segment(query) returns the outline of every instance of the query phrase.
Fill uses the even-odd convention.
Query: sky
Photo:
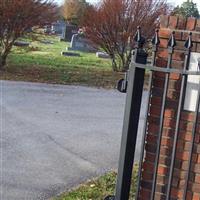
[[[167,0],[169,3],[175,6],[178,5],[180,5],[185,1],[187,0]],[[200,11],[200,0],[193,0],[194,3],[198,3],[197,4]],[[97,0],[87,0],[88,2],[92,3],[96,3],[99,1]],[[59,4],[63,2],[63,0],[54,0],[59,3]]]

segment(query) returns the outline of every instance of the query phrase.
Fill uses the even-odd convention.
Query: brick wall
[[[160,20],[160,30],[159,35],[161,41],[156,60],[156,65],[160,67],[166,67],[168,54],[167,45],[168,40],[173,30],[175,31],[175,36],[177,43],[173,57],[172,67],[179,69],[183,68],[185,55],[184,54],[184,45],[185,41],[188,37],[188,31],[193,31],[193,39],[194,45],[191,52],[200,52],[200,34],[196,34],[200,31],[200,19],[191,18],[185,19],[180,17],[170,16],[162,16]],[[178,106],[181,79],[180,75],[174,74],[170,75],[169,87],[167,97],[164,121],[164,127],[162,135],[162,142],[159,161],[156,192],[155,199],[160,200],[165,199],[166,190],[168,181],[169,168],[171,160],[171,155],[172,151],[176,120],[176,114]],[[150,191],[151,191],[155,157],[157,136],[158,133],[162,96],[164,84],[164,73],[156,72],[153,76],[153,82],[151,104],[148,122],[149,123],[145,149],[146,153],[143,165],[142,179],[141,183],[140,198],[138,199],[145,200],[150,199]],[[171,199],[183,199],[183,190],[185,183],[186,170],[188,169],[189,150],[191,145],[192,135],[192,130],[194,118],[194,113],[182,110],[179,135],[179,140],[177,145],[177,149],[172,191],[171,192]],[[200,123],[196,131],[195,146],[193,153],[192,166],[192,170],[190,174],[190,180],[187,197],[188,200],[200,200]]]

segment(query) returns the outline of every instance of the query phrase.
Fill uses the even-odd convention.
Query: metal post
[[[171,186],[173,178],[173,174],[175,162],[176,152],[177,145],[178,139],[179,130],[180,122],[181,111],[183,106],[185,90],[186,88],[186,80],[187,76],[184,74],[182,78],[180,94],[179,99],[179,103],[178,107],[177,114],[176,124],[174,137],[173,148],[171,158],[171,162],[169,176],[168,185],[167,189],[166,200],[170,200]],[[185,44],[185,48],[188,50],[185,53],[185,61],[183,70],[185,71],[188,70],[189,66],[190,55],[192,46],[192,41],[191,36],[192,34],[190,33],[189,37]]]
[[[122,137],[120,154],[118,172],[116,189],[115,200],[128,200],[130,191],[132,173],[136,144],[137,134],[139,122],[139,119],[141,104],[143,89],[144,79],[145,73],[145,69],[141,69],[134,67],[136,66],[131,66],[129,72],[128,87],[126,101],[123,130],[122,133]],[[147,60],[147,54],[141,49],[143,41],[144,43],[144,38],[141,37],[140,29],[139,27],[135,38],[138,43],[135,54],[134,58],[136,63],[146,64]]]
[[[147,109],[145,113],[144,126],[143,134],[141,148],[141,154],[139,164],[138,174],[137,189],[135,197],[135,200],[137,200],[139,196],[140,189],[140,185],[142,172],[142,165],[144,157],[145,145],[147,129],[147,123],[148,117],[150,106],[151,95],[152,81],[153,73],[154,72],[150,71],[149,83],[148,94],[148,101]],[[159,30],[157,29],[154,36],[152,40],[153,48],[152,62],[151,65],[154,66],[156,62],[156,54],[158,47],[159,43],[160,45],[159,35],[158,37]]]

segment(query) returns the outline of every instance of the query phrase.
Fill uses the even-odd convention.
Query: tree
[[[46,0],[0,0],[0,70],[6,65],[6,61],[7,57],[11,50],[15,41],[20,37],[27,33],[32,27],[37,26],[43,26],[48,24],[55,20],[56,14],[56,5],[52,1]]]
[[[184,2],[180,5],[182,6],[179,6],[175,7],[172,13],[175,15],[180,15],[184,17],[196,17],[196,18],[200,17],[199,11],[198,10],[196,2],[195,4],[192,0],[188,0]]]
[[[109,54],[112,60],[112,67],[114,71],[124,71],[128,69],[130,63],[132,51],[134,47],[134,36],[136,32],[138,26],[141,26],[145,36],[148,37],[152,34],[158,22],[158,18],[160,14],[164,14],[167,10],[167,6],[164,0],[102,0],[98,7],[90,7],[87,12],[83,24],[85,27],[86,32],[86,36],[100,47]]]
[[[65,20],[70,23],[73,24],[79,25],[82,18],[83,17],[86,10],[89,5],[85,0],[65,0],[65,1],[62,7],[62,14]]]

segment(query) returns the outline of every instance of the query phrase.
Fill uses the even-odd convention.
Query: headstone
[[[44,33],[47,34],[51,34],[51,26],[45,26],[44,29]]]
[[[83,35],[85,34],[81,34],[77,33],[79,34],[74,34],[72,37],[71,43],[69,48],[67,49],[70,50],[74,50],[86,52],[96,52],[98,50],[92,42]]]
[[[31,44],[29,42],[21,41],[16,41],[15,43],[14,41],[14,46],[23,47],[27,47]]]
[[[39,41],[43,44],[54,44],[54,42],[53,41],[45,40],[41,40],[43,41]]]
[[[66,23],[63,21],[58,21],[54,23],[53,23],[51,27],[52,34],[53,33],[58,35],[62,35],[63,31],[64,29],[65,31]]]
[[[61,52],[61,55],[65,56],[76,57],[80,57],[80,54],[79,53],[69,52]]]
[[[97,52],[96,55],[96,57],[100,58],[109,59],[110,59],[110,58],[109,54],[108,54],[104,52]]]
[[[61,36],[60,40],[63,41],[71,42],[72,37],[73,35],[78,33],[78,27],[75,25],[68,24],[63,27]]]

